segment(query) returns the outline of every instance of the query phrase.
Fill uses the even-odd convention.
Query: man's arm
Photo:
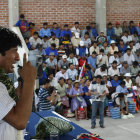
[[[9,113],[5,116],[4,120],[8,123],[12,125],[14,127],[19,130],[24,129],[26,126],[26,124],[30,116],[32,109],[33,96],[33,92],[34,88],[35,80],[37,73],[36,69],[31,65],[31,63],[26,61],[26,55],[24,55],[24,62],[23,67],[21,71],[21,76],[24,82],[23,85],[21,96],[15,107],[13,107]]]

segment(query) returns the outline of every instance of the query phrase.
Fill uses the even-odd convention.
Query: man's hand
[[[23,63],[23,69],[22,67],[20,74],[22,75],[20,75],[22,78],[24,82],[30,82],[31,83],[35,81],[37,75],[37,71],[35,67],[33,67],[29,61],[27,63],[26,54],[24,54]]]
[[[99,95],[99,92],[94,92],[94,95]]]

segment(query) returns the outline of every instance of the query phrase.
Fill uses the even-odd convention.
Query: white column
[[[95,6],[96,5],[95,7],[96,11],[96,17],[97,29],[99,33],[102,31],[106,34],[106,0],[96,0]]]
[[[12,28],[16,23],[19,19],[19,0],[8,0],[9,16],[9,28]]]

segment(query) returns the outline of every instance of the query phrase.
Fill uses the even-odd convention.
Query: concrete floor
[[[99,127],[99,119],[96,120],[96,127],[95,129],[91,129],[91,120],[84,120],[76,121],[74,118],[70,119],[71,121],[84,128],[93,133],[98,134],[99,134],[101,138],[104,138],[104,140],[140,140],[140,113],[134,114],[135,118],[127,119],[128,120],[118,119],[116,120],[109,117],[105,117],[105,128],[103,129]]]

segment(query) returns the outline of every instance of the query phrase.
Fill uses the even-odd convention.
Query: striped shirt
[[[43,88],[40,88],[38,95],[40,104],[40,108],[39,109],[40,111],[49,110],[51,109],[51,105],[50,101],[47,100],[47,97],[51,96],[50,95],[48,90]]]
[[[17,131],[14,127],[7,123],[8,122],[3,121],[3,119],[10,111],[16,103],[15,102],[9,95],[7,89],[4,84],[3,85],[0,81],[0,140],[9,140],[10,137],[10,140],[15,140],[17,135]]]

